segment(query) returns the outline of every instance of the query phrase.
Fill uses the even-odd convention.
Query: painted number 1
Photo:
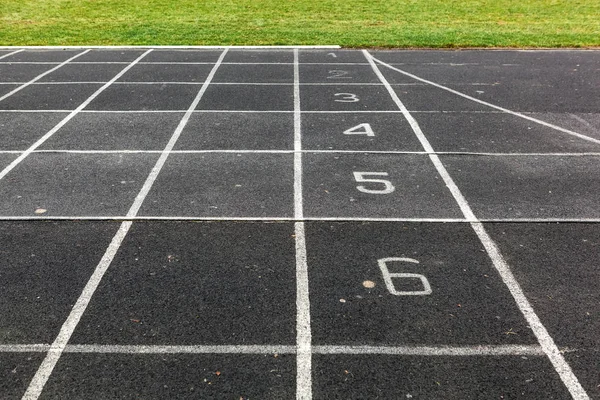
[[[371,186],[377,185],[377,188],[368,188],[363,185],[356,186],[357,190],[364,193],[373,194],[388,194],[393,192],[395,188],[389,180],[374,178],[371,176],[388,176],[388,172],[353,172],[355,181],[361,183],[370,183],[375,184]]]
[[[418,264],[420,261],[409,258],[404,258],[393,257],[380,259],[379,258],[378,262],[386,287],[392,295],[401,296],[407,296],[428,295],[432,293],[431,287],[427,279],[424,275],[413,273],[390,273],[387,264],[391,262],[398,262]],[[397,291],[392,280],[393,278],[400,279],[419,279],[423,287],[422,290],[406,291]]]

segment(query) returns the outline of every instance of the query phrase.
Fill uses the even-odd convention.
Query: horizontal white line
[[[112,85],[203,85],[204,81],[116,81]],[[211,82],[211,85],[249,86],[293,86],[294,82]],[[343,82],[306,82],[298,84],[301,86],[383,86],[382,83]],[[103,84],[108,81],[38,81],[30,84],[35,86],[54,85],[82,85]],[[399,83],[397,84],[392,84],[392,86],[427,86],[423,83]],[[28,82],[0,82],[0,85],[20,85]]]
[[[5,353],[10,352],[8,353],[16,352],[14,353],[29,352],[46,352],[52,347],[48,344],[0,344],[0,353]]]
[[[600,156],[600,152],[562,153],[493,153],[471,152],[436,152],[430,153],[423,151],[404,151],[382,150],[345,150],[329,149],[325,150],[319,149],[305,149],[298,151],[299,153],[334,154],[366,154],[389,155],[426,155],[433,154],[445,156],[470,156],[493,157],[596,157]],[[244,154],[294,154],[296,150],[273,149],[207,149],[205,150],[172,150],[169,154],[197,154],[214,153],[233,154],[237,153]],[[157,154],[162,153],[162,150],[140,150],[134,149],[112,150],[83,150],[61,149],[44,149],[40,150],[35,150],[31,153],[85,154]],[[0,150],[0,154],[21,154],[25,151],[19,150]]]
[[[440,346],[313,346],[313,353],[324,354],[350,354],[363,355],[367,354],[388,355],[415,356],[503,356],[514,355],[544,356],[545,354],[540,345],[492,345],[470,346],[445,346]]]
[[[312,346],[312,353],[328,355],[334,354],[345,355],[385,355],[408,356],[544,356],[545,354],[539,345],[495,345],[461,346],[439,345],[435,346],[413,345],[397,346],[323,345]],[[295,345],[100,345],[94,344],[74,345],[66,345],[64,353],[130,354],[295,354],[297,350]],[[16,344],[14,345],[0,345],[0,352],[4,353],[8,352],[23,353],[49,351],[51,346],[47,344]]]
[[[292,354],[296,353],[296,345],[67,345],[65,349],[65,353],[98,353],[105,354],[109,353],[118,354]]]
[[[227,46],[229,45],[215,46],[187,45],[117,45],[113,46],[105,45],[79,46],[64,46],[0,46],[0,49],[5,50],[5,49],[14,50],[18,49],[49,50],[78,49],[154,49],[158,50],[169,49],[201,49],[223,49],[228,48],[232,50],[257,49],[282,49],[286,50],[301,49],[340,49],[339,45],[267,45],[247,46],[241,45]]]
[[[303,110],[301,114],[379,114],[383,113],[394,114],[402,114],[401,110],[357,110],[353,111],[333,110]],[[83,113],[185,113],[187,110],[92,110],[88,109],[80,111]],[[194,110],[193,113],[294,113],[294,110]],[[454,113],[461,114],[505,114],[504,112],[498,111],[463,111],[437,110],[409,110],[410,113],[446,113],[450,114]],[[73,110],[63,110],[46,110],[34,109],[4,110],[0,109],[0,113],[20,113],[59,112],[68,113]]]
[[[392,218],[380,217],[305,217],[302,219],[296,219],[293,217],[233,217],[217,216],[213,217],[201,216],[141,216],[129,217],[125,215],[83,216],[78,215],[66,216],[34,216],[28,215],[12,216],[8,215],[4,216],[0,216],[0,221],[116,221],[120,222],[125,221],[235,221],[262,222],[394,222],[417,223],[462,223],[469,222],[464,218],[402,218],[396,217]],[[478,220],[483,223],[600,223],[600,218],[482,218]]]

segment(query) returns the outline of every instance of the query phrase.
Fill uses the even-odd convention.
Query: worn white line
[[[128,231],[132,224],[130,220],[121,223],[119,229],[114,237],[96,268],[90,279],[87,283],[65,322],[62,326],[58,335],[30,383],[22,399],[25,400],[31,400],[38,399],[49,377],[61,356],[71,336],[97,287],[102,277],[108,268]]]
[[[93,295],[114,258],[128,232],[133,222],[131,220],[122,222],[118,230],[74,306],[47,354],[28,387],[23,399],[29,400],[38,399],[48,379],[61,356],[70,338],[79,322]],[[193,110],[197,105],[220,64],[227,53],[227,49],[225,49],[209,75],[206,81],[179,124],[162,154],[150,173],[138,195],[129,210],[127,217],[135,217],[156,178],[187,122]],[[140,59],[151,51],[150,49],[135,61]]]
[[[275,50],[308,49],[339,49],[340,45],[256,45],[252,46],[248,45],[237,45],[233,46],[225,45],[218,45],[214,46],[210,45],[205,46],[199,45],[113,45],[102,45],[80,46],[75,45],[71,46],[64,46],[17,46],[22,49],[47,50],[78,49],[84,48],[87,49],[103,49],[107,50],[140,49],[171,50],[183,50],[187,49],[192,50],[202,50],[211,49],[221,50],[226,49],[239,50],[243,50],[247,49],[252,50],[256,49]],[[0,50],[7,49],[12,49],[16,46],[0,46]]]
[[[597,132],[598,132],[598,128],[597,130],[591,123],[577,115],[573,113],[570,113],[570,116],[574,119],[582,123],[586,126],[593,129]]]
[[[18,49],[20,50],[13,51],[8,53],[1,56],[0,55],[0,60],[4,59],[5,58],[9,57],[13,55],[21,52],[25,50],[23,49]]]
[[[11,353],[13,352],[18,353],[41,352],[47,352],[50,348],[50,344],[2,344],[0,347],[0,353]]]
[[[405,75],[417,80],[444,90],[470,100],[504,112],[536,123],[553,129],[579,138],[593,143],[600,144],[600,139],[593,138],[571,130],[566,129],[561,127],[532,117],[519,112],[513,111],[496,105],[473,97],[445,86],[422,78],[387,64],[369,55],[376,62],[388,68]]]
[[[49,81],[39,82],[0,82],[0,85],[26,85],[80,85],[103,84],[107,81]],[[114,85],[198,85],[203,85],[204,81],[117,81]],[[212,82],[211,85],[238,86],[294,86],[293,82],[234,82]],[[300,86],[384,86],[380,83],[342,82],[308,82],[306,83],[301,83]],[[394,86],[427,86],[423,83],[398,83],[390,85]]]
[[[55,133],[63,126],[88,105],[101,93],[130,69],[145,56],[152,51],[148,50],[126,67],[108,82],[97,90],[74,110],[72,111],[48,132],[34,143],[24,152],[0,172],[0,180],[2,179],[28,156]]]
[[[436,152],[432,154],[447,156],[467,156],[500,157],[596,157],[600,156],[600,152],[562,153],[496,153],[466,152],[463,151],[459,152]],[[383,150],[343,150],[329,149],[325,150],[315,149],[300,150],[301,153],[331,154],[369,154],[392,155],[430,155],[424,151],[405,151]],[[76,154],[158,154],[164,150],[138,150],[134,149],[128,150],[80,150],[58,149],[33,150],[33,153],[53,153]],[[295,150],[271,150],[249,149],[208,149],[206,150],[172,150],[170,154],[192,154],[219,153],[230,154],[228,153],[271,154],[292,154],[296,152]],[[0,150],[0,154],[20,154],[24,152],[23,150]]]
[[[194,345],[68,345],[64,351],[68,353],[89,353],[112,354],[294,354],[296,351],[296,346],[290,345]]]
[[[70,58],[53,68],[43,73],[38,75],[29,81],[16,88],[0,97],[0,102],[11,96],[16,93],[33,84],[42,78],[53,72],[77,58],[85,54],[91,50],[86,50]]]
[[[341,346],[329,345],[331,346],[313,346],[313,353],[320,354],[349,354],[362,355],[369,354],[388,355],[411,356],[544,356],[545,354],[540,345],[491,345],[469,346],[420,346],[418,345],[408,346]]]
[[[418,223],[465,223],[470,222],[463,218],[409,218],[387,217],[305,217],[301,220],[293,217],[235,217],[219,216],[215,217],[203,216],[141,216],[129,217],[125,215],[95,216],[83,216],[79,215],[67,216],[29,216],[31,215],[9,216],[0,216],[0,221],[74,221],[79,220],[84,221],[88,220],[93,221],[122,221],[126,220],[135,221],[237,221],[264,222],[395,222]],[[478,221],[482,223],[600,223],[600,218],[483,218]]]
[[[475,216],[463,197],[458,188],[450,176],[420,128],[417,122],[406,108],[374,62],[372,56],[365,50],[363,50],[365,56],[370,63],[373,70],[386,88],[393,100],[401,111],[407,121],[424,149],[428,154],[436,169],[442,178],[445,184],[454,197],[464,216],[470,221],[476,221]]]
[[[447,185],[465,217],[470,223],[486,250],[494,266],[512,295],[521,311],[525,317],[543,349],[563,382],[575,400],[589,400],[588,396],[559,350],[552,338],[533,309],[501,253],[487,233],[482,223],[477,220],[468,203],[448,173],[436,154],[430,154],[430,158],[434,164],[438,172]],[[433,153],[432,147],[415,120],[407,110],[404,114],[425,150]],[[375,63],[373,58],[367,51],[363,50],[365,56],[380,79],[385,85],[387,81]],[[386,85],[387,91],[402,111],[406,109],[390,85]]]
[[[296,341],[297,347],[296,400],[312,400],[312,364],[310,306],[305,231],[304,222],[295,222],[296,289],[296,302],[297,314],[296,323],[297,337]],[[300,99],[299,54],[298,50],[294,50],[294,173],[294,217],[299,220],[303,219],[302,164],[301,121],[301,106]]]
[[[144,200],[151,188],[164,165],[170,153],[173,149],[180,136],[188,122],[193,112],[199,103],[211,82],[216,72],[227,53],[229,49],[225,49],[215,64],[202,87],[198,93],[177,127],[175,131],[156,164],[152,170],[130,209],[127,215],[130,216],[135,216],[138,212]]]
[[[537,345],[475,345],[467,346],[439,345],[435,346],[422,345],[382,346],[356,345],[321,345],[312,347],[312,354],[371,355],[369,354],[404,356],[546,356],[541,347]],[[114,345],[92,344],[72,344],[65,347],[63,353],[104,354],[295,354],[298,348],[293,345],[156,345]],[[0,345],[0,353],[22,353],[47,352],[51,346],[47,344],[13,344],[11,345]],[[577,349],[569,349],[569,351],[577,351]]]
[[[43,110],[39,109],[21,110],[1,110],[0,108],[0,113],[66,113],[64,114],[69,113],[73,111],[74,110]]]

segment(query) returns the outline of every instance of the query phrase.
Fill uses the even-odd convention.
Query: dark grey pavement
[[[0,399],[60,399],[174,398],[207,399],[600,399],[600,58],[599,51],[370,51],[331,49],[131,49],[93,49],[60,66],[86,49],[28,49],[0,59]]]

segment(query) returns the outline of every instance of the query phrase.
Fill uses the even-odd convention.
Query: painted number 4
[[[388,176],[388,172],[353,172],[355,181],[361,183],[368,183],[373,184],[371,188],[369,188],[363,185],[356,186],[357,190],[364,193],[373,194],[388,194],[393,192],[395,188],[389,180],[374,178],[371,177],[376,176]]]
[[[418,264],[420,261],[409,258],[404,258],[393,257],[389,258],[378,259],[378,262],[386,287],[392,295],[401,296],[407,296],[428,295],[432,293],[431,287],[427,279],[424,275],[413,273],[390,273],[387,264],[391,262],[398,262]],[[400,291],[396,290],[392,278],[401,279],[419,279],[423,287],[422,290],[404,291]]]

